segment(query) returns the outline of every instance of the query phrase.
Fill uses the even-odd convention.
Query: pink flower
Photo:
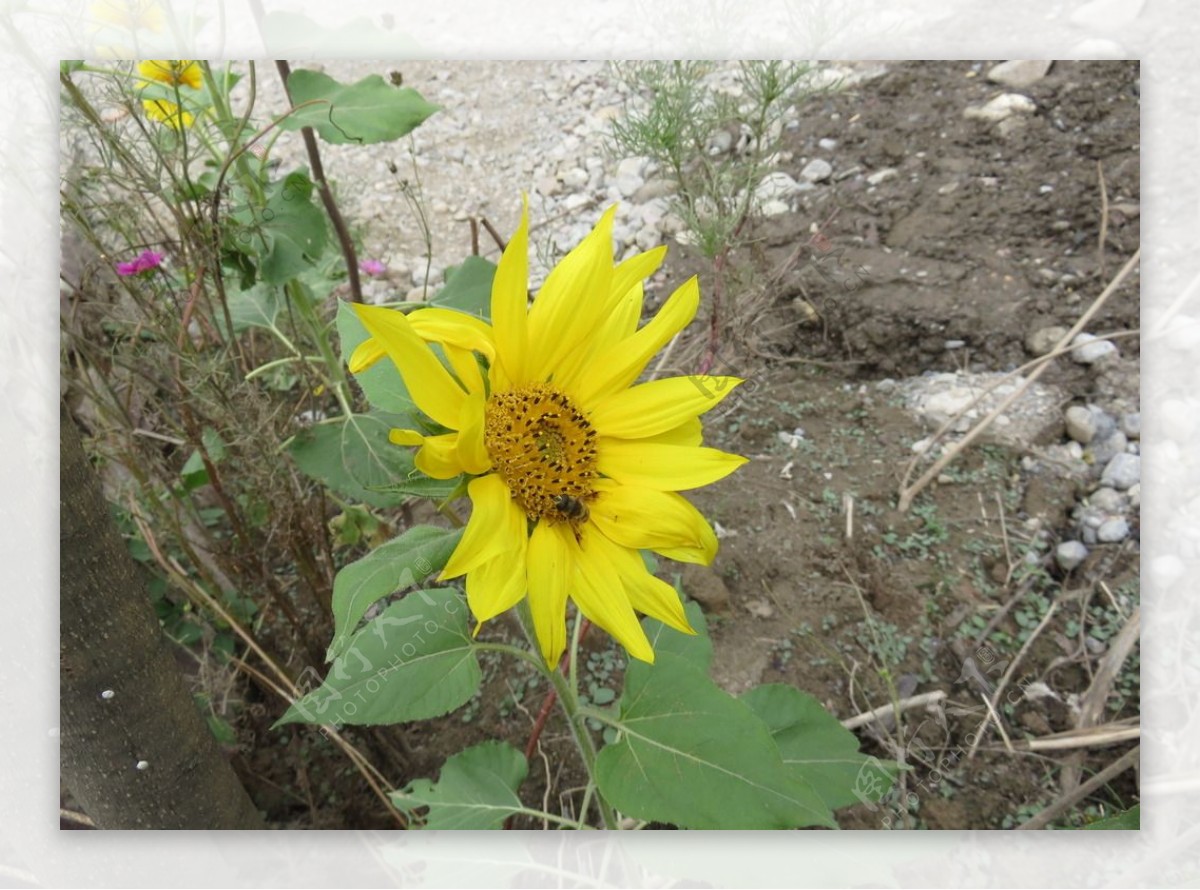
[[[386,273],[387,269],[386,264],[379,260],[371,259],[365,259],[360,262],[359,267],[362,272],[373,277],[377,277]]]
[[[163,261],[163,254],[149,250],[145,250],[132,261],[118,263],[114,265],[118,275],[125,276],[140,274],[158,267]]]

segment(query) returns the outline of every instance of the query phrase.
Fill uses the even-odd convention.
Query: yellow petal
[[[515,538],[520,544],[515,549],[505,550],[492,559],[468,572],[466,578],[466,592],[468,603],[475,618],[481,624],[513,607],[525,596],[527,587],[527,541],[522,514],[520,528],[510,528],[505,530],[507,534],[517,533]]]
[[[601,473],[624,485],[639,486],[664,491],[677,491],[702,487],[723,478],[747,462],[747,458],[706,447],[694,448],[672,445],[646,443],[600,437],[598,441],[598,468]]]
[[[638,438],[655,435],[668,431],[714,407],[742,381],[738,378],[696,375],[661,379],[621,390],[598,403],[590,410],[591,420],[600,435],[622,438]]]
[[[352,353],[347,363],[349,369],[353,374],[358,374],[367,369],[386,356],[386,351],[381,343],[371,336],[357,346]]]
[[[630,656],[653,664],[654,652],[626,594],[624,583],[616,567],[628,552],[611,542],[592,525],[588,524],[581,529],[582,544],[577,546],[577,568],[572,598],[586,617],[606,631],[623,646]]]
[[[399,370],[412,398],[420,410],[441,425],[454,430],[459,421],[465,393],[413,328],[404,314],[396,310],[352,303],[351,307],[370,335],[380,343]]]
[[[640,442],[651,444],[656,443],[695,447],[701,445],[703,440],[703,428],[699,417],[694,417],[672,429],[656,435],[639,439]]]
[[[659,246],[648,251],[632,256],[618,264],[614,271],[612,290],[614,300],[622,300],[635,286],[639,286],[659,269],[667,252],[666,246]]]
[[[589,360],[595,355],[607,350],[617,343],[632,335],[636,330],[642,314],[644,301],[644,293],[641,283],[637,283],[618,302],[596,333],[593,346],[589,354]]]
[[[636,380],[652,356],[693,319],[699,306],[699,288],[697,280],[694,276],[675,291],[652,320],[633,334],[603,352],[599,353],[585,366],[575,389],[575,395],[583,404],[590,405],[612,392],[626,388]]]
[[[690,626],[680,597],[674,587],[651,574],[638,554],[632,551],[624,551],[633,558],[616,563],[632,607],[639,612],[657,620],[685,634],[695,635],[696,631]]]
[[[149,99],[142,102],[146,114],[148,118],[168,125],[177,130],[191,127],[194,121],[194,117],[190,112],[183,110],[175,103],[166,100],[156,99]]]
[[[466,471],[458,457],[458,432],[440,435],[423,437],[420,448],[414,457],[414,464],[418,470],[434,479],[451,479]],[[406,442],[398,442],[395,444],[410,444]],[[390,432],[389,439],[395,442]]]
[[[472,480],[468,485],[468,494],[472,503],[472,511],[462,538],[439,576],[440,581],[455,578],[494,558],[502,551],[517,549],[522,543],[498,532],[513,527],[514,520],[513,511],[525,516],[515,504],[507,487],[498,475],[490,474]]]
[[[407,316],[414,330],[423,340],[455,346],[468,351],[478,352],[491,361],[495,356],[495,346],[492,327],[477,317],[463,312],[442,307],[429,307],[411,311]]]
[[[501,365],[507,382],[517,385],[527,382],[526,367],[528,348],[527,316],[528,294],[528,201],[524,195],[520,224],[505,249],[498,264],[493,281],[491,299],[491,318],[498,359],[492,366]]]
[[[607,482],[602,484],[599,496],[590,506],[591,521],[613,542],[634,550],[649,549],[685,562],[709,565],[717,552],[718,543],[712,528],[695,507],[677,493]]]
[[[491,469],[491,460],[486,450],[484,436],[484,413],[485,397],[481,382],[478,391],[473,391],[463,403],[463,415],[459,423],[459,430],[456,448],[456,459],[465,472],[471,474],[482,474]]]
[[[539,522],[529,539],[528,552],[528,599],[536,638],[545,661],[552,669],[556,666],[566,646],[566,604],[569,584],[575,572],[572,550],[577,553],[573,538],[569,539],[572,549],[568,548],[569,527],[564,525],[552,526],[545,522]]]
[[[486,392],[481,369],[474,353],[465,349],[447,344],[439,344],[442,351],[459,382],[469,394],[482,394]]]
[[[577,353],[595,331],[609,306],[613,274],[612,249],[612,227],[616,205],[605,212],[590,234],[561,260],[548,275],[529,312],[530,353],[527,367],[530,380],[547,380],[552,373],[559,386],[570,385],[565,373],[564,359]]]
[[[393,444],[404,446],[423,445],[426,438],[426,436],[418,431],[394,428],[389,431],[389,441]]]

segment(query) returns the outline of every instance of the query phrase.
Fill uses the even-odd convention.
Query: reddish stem
[[[536,749],[537,745],[557,698],[557,693],[552,685],[543,702],[530,734],[524,753],[526,761],[530,761]],[[565,677],[569,677],[569,650],[562,655],[557,669],[563,673]],[[579,638],[581,643],[591,626],[591,622],[584,618]],[[511,830],[513,816],[509,816],[504,823],[504,830]]]

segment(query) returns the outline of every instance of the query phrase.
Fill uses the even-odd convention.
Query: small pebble
[[[1122,432],[1113,432],[1107,436],[1099,436],[1093,440],[1088,449],[1096,466],[1105,466],[1116,454],[1126,453],[1128,441]]]
[[[1033,331],[1026,337],[1025,344],[1026,349],[1031,355],[1038,356],[1049,353],[1068,332],[1067,328],[1059,326],[1050,326]]]
[[[1085,445],[1090,443],[1096,434],[1096,425],[1092,413],[1086,406],[1078,405],[1072,405],[1065,413],[1065,423],[1067,435],[1074,441]]]
[[[822,159],[813,159],[801,170],[800,174],[802,178],[810,182],[818,182],[826,180],[832,175],[833,171],[832,165],[829,162]]]
[[[1079,541],[1070,540],[1061,542],[1055,550],[1055,557],[1059,567],[1065,571],[1071,571],[1080,565],[1087,557],[1089,552],[1086,546]]]
[[[1112,457],[1105,467],[1101,477],[1102,485],[1120,490],[1126,490],[1140,483],[1140,456],[1122,452]]]
[[[1140,412],[1129,412],[1121,416],[1120,423],[1122,432],[1130,439],[1140,439],[1141,420],[1140,416]]]
[[[1085,333],[1079,333],[1072,343],[1073,348],[1070,353],[1072,360],[1079,364],[1090,365],[1117,357],[1118,352],[1116,345],[1107,340],[1098,340],[1095,336]]]
[[[1129,536],[1130,530],[1128,523],[1123,517],[1111,517],[1100,525],[1096,532],[1097,539],[1104,543],[1114,543],[1122,541]]]
[[[1088,497],[1088,501],[1092,506],[1110,513],[1119,513],[1126,507],[1127,501],[1125,497],[1114,489],[1107,487],[1100,487]]]

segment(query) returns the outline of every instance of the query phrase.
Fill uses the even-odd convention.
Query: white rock
[[[763,177],[754,191],[754,201],[762,203],[775,200],[786,200],[800,191],[800,185],[789,174],[782,172],[773,172]]]
[[[1067,328],[1059,326],[1049,326],[1030,333],[1025,340],[1025,346],[1028,352],[1035,356],[1043,355],[1051,351],[1068,332]]]
[[[832,164],[820,158],[809,161],[801,171],[800,176],[810,182],[814,183],[826,180],[832,175],[833,171]]]
[[[1129,439],[1140,439],[1141,423],[1140,412],[1130,412],[1122,415],[1120,421],[1121,429]]]
[[[1066,410],[1065,417],[1066,434],[1073,440],[1085,445],[1091,442],[1096,433],[1096,425],[1091,411],[1085,406],[1073,405]]]
[[[866,177],[867,185],[876,186],[890,179],[895,178],[899,175],[898,171],[894,168],[882,168]]]
[[[1090,365],[1116,357],[1118,353],[1116,345],[1107,340],[1099,340],[1093,335],[1081,332],[1072,342],[1071,357],[1076,363]]]
[[[1110,518],[1103,522],[1096,531],[1097,540],[1106,543],[1115,543],[1123,540],[1131,534],[1128,522],[1121,516]]]
[[[790,207],[785,201],[772,199],[761,204],[760,211],[764,216],[776,216],[785,214],[790,211]]]
[[[1101,484],[1105,486],[1120,490],[1126,490],[1140,483],[1140,456],[1122,452],[1113,456],[1105,467],[1101,477]]]
[[[1023,89],[1038,81],[1046,75],[1052,65],[1052,61],[1042,60],[1011,60],[1002,62],[992,67],[986,75],[988,80],[1015,89]]]
[[[1104,466],[1117,454],[1126,453],[1128,443],[1124,434],[1118,431],[1114,431],[1105,437],[1100,431],[1090,445],[1089,450],[1096,465]]]
[[[831,138],[823,138],[818,141],[818,146],[822,149],[828,151],[832,151],[836,149],[838,145],[838,141]]]
[[[580,168],[576,167],[568,170],[562,176],[562,185],[569,189],[580,189],[587,185],[589,178],[588,172]]]
[[[647,163],[647,158],[639,156],[625,158],[617,164],[616,176],[636,176],[641,178],[645,171]]]
[[[996,97],[983,106],[968,106],[963,113],[967,119],[976,119],[991,122],[999,122],[1016,113],[1033,113],[1036,109],[1036,104],[1029,97],[1014,93],[1006,93]]]
[[[1071,540],[1061,542],[1057,547],[1055,553],[1056,562],[1065,571],[1070,571],[1079,566],[1087,557],[1089,552],[1086,546],[1078,541]]]
[[[1127,498],[1112,488],[1100,487],[1088,497],[1089,504],[1110,513],[1121,513],[1128,504]]]
[[[615,187],[620,197],[626,198],[630,198],[643,186],[644,182],[641,176],[625,174],[619,174],[614,181]]]

